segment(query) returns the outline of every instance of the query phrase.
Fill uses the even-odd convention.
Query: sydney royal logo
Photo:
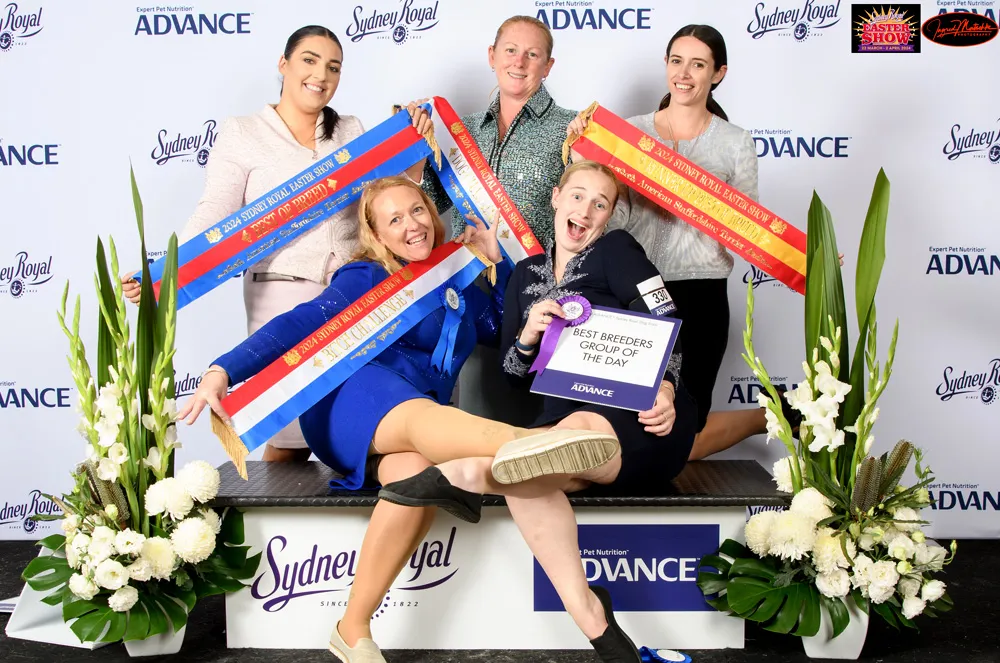
[[[950,130],[949,137],[942,149],[948,160],[953,161],[967,155],[972,159],[985,159],[994,164],[1000,163],[1000,118],[998,118],[992,127],[984,130],[974,127],[964,130],[961,124],[953,124]]]
[[[218,134],[216,120],[210,119],[204,122],[198,131],[188,135],[183,135],[179,132],[172,134],[165,129],[161,129],[157,135],[157,143],[150,153],[150,157],[159,165],[163,165],[174,159],[178,159],[182,162],[194,162],[203,167],[207,164],[211,149]]]
[[[816,2],[815,0],[807,0],[800,6],[770,6],[764,2],[758,2],[755,7],[753,19],[747,24],[747,31],[755,40],[772,33],[784,36],[790,36],[800,42],[817,35],[822,36],[824,30],[838,24],[840,20],[840,1],[833,3]]]
[[[782,288],[791,292],[795,292],[785,284],[753,265],[750,265],[748,270],[743,274],[742,281],[745,284],[752,284],[752,287],[755,291],[759,286],[767,285],[771,288]]]
[[[46,516],[62,514],[62,510],[54,503],[43,495],[40,490],[32,490],[24,500],[15,502],[6,501],[0,511],[0,528],[7,530],[16,529],[31,534],[38,528],[49,529],[53,528],[53,522],[37,521],[32,518],[37,515]]]
[[[27,294],[37,292],[38,288],[52,279],[52,255],[42,258],[31,256],[25,251],[21,251],[16,254],[11,262],[5,266],[0,266],[0,294],[8,294],[16,300]]]
[[[994,358],[988,364],[984,370],[970,373],[967,369],[960,370],[952,366],[945,367],[942,380],[937,387],[935,392],[942,401],[959,400],[978,400],[985,404],[991,404],[996,401],[998,389],[1000,389],[1000,358]]]
[[[362,5],[357,5],[354,10],[352,24],[347,27],[346,34],[353,43],[374,35],[376,40],[392,40],[396,45],[401,45],[409,41],[421,39],[426,32],[439,24],[438,13],[439,2],[435,0],[433,4],[416,0],[399,0],[389,10],[367,9]]]
[[[215,13],[211,14],[191,13],[192,7],[173,7],[150,6],[135,8],[139,14],[133,36],[200,35],[238,35],[251,33],[250,18],[252,13]]]
[[[794,133],[789,129],[750,129],[759,158],[848,158],[850,136],[834,136],[799,135]]]
[[[9,2],[0,11],[0,52],[7,52],[17,45],[27,44],[26,40],[39,34],[43,30],[42,19],[42,8],[40,7],[33,11],[23,7],[14,2]]]

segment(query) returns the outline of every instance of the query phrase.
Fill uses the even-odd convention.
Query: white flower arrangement
[[[205,505],[217,496],[220,474],[205,461],[193,461],[173,475],[173,451],[178,447],[172,365],[176,309],[176,237],[171,237],[158,303],[152,289],[148,263],[144,260],[136,336],[133,341],[120,283],[109,275],[120,273],[115,246],[111,241],[109,271],[102,242],[98,240],[96,285],[100,314],[96,376],[92,373],[79,332],[81,303],[78,296],[71,320],[67,316],[68,282],[59,314],[60,324],[70,342],[69,365],[79,394],[77,408],[81,417],[77,429],[86,441],[84,461],[76,470],[73,492],[53,499],[63,509],[60,533],[39,542],[54,553],[31,561],[22,576],[35,590],[56,590],[41,600],[51,605],[63,604],[63,615],[81,641],[140,639],[185,626],[188,612],[202,596],[240,590],[256,570],[261,555],[248,557],[243,541],[242,514],[231,508],[221,514]],[[141,205],[132,179],[143,256]]]
[[[744,530],[746,546],[728,539],[716,554],[703,558],[698,583],[709,603],[718,609],[763,624],[767,629],[811,637],[819,631],[821,607],[832,620],[834,638],[845,630],[850,618],[844,600],[851,600],[863,611],[873,610],[892,625],[914,627],[913,619],[920,615],[934,616],[953,607],[943,582],[933,577],[955,558],[955,542],[948,550],[926,538],[921,510],[931,505],[926,486],[934,480],[920,450],[903,439],[881,457],[870,456],[875,440],[872,430],[880,414],[878,403],[891,375],[899,324],[893,332],[884,369],[877,359],[877,329],[874,300],[884,256],[884,230],[889,184],[880,171],[862,238],[856,288],[860,335],[852,359],[845,344],[846,310],[833,230],[828,211],[815,195],[810,213],[806,303],[806,361],[802,362],[804,377],[797,388],[784,394],[788,406],[802,416],[795,432],[783,413],[778,393],[753,345],[753,290],[748,285],[744,359],[763,387],[757,403],[766,410],[767,440],[778,439],[789,453],[774,464],[772,473],[778,490],[792,495],[787,512],[764,511],[749,518]],[[900,484],[914,459],[916,483],[908,487]]]

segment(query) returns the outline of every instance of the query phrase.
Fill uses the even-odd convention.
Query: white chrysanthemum
[[[828,597],[841,597],[846,596],[849,592],[851,587],[851,583],[849,575],[846,570],[838,568],[828,573],[820,573],[816,578],[816,586],[820,593]]]
[[[777,556],[783,559],[800,560],[811,551],[816,534],[815,523],[805,516],[799,513],[787,511],[779,514],[773,523],[770,532],[770,545],[769,554]]]
[[[916,545],[908,536],[902,535],[894,538],[888,547],[888,553],[894,559],[902,561],[911,559],[915,553]]]
[[[814,487],[808,487],[795,494],[792,500],[790,509],[793,513],[797,513],[807,517],[814,525],[820,521],[833,515],[833,511],[829,508],[833,503]]]
[[[148,488],[145,497],[145,504],[148,513],[155,515],[166,512],[173,520],[180,520],[187,516],[193,506],[193,501],[191,496],[177,478],[169,477],[158,481]]]
[[[217,512],[213,509],[203,509],[199,511],[200,516],[209,524],[215,534],[218,534],[221,530],[222,522]]]
[[[899,530],[905,532],[914,532],[922,526],[919,522],[898,522],[901,521],[917,521],[921,520],[920,516],[915,509],[908,507],[900,507],[895,510],[893,526]]]
[[[151,447],[145,459],[142,460],[143,464],[157,472],[161,472],[162,460],[161,454],[158,447]]]
[[[65,546],[65,553],[68,566],[73,569],[79,569],[81,565],[80,555],[72,545]]]
[[[148,561],[151,567],[151,576],[159,579],[165,579],[170,577],[176,565],[176,557],[170,540],[162,537],[152,537],[143,542],[141,556]]]
[[[779,491],[787,493],[792,493],[794,489],[792,481],[792,462],[796,463],[801,472],[802,463],[794,456],[787,456],[775,462],[772,468],[772,475]]]
[[[65,535],[69,537],[75,534],[80,526],[81,520],[80,515],[72,514],[64,517],[60,522],[61,528]]]
[[[98,594],[99,587],[83,575],[78,573],[72,575],[69,580],[69,589],[74,595],[84,600],[91,600]]]
[[[917,566],[925,567],[931,570],[939,570],[943,569],[945,559],[947,558],[947,550],[936,544],[917,544],[914,555],[914,561]]]
[[[921,591],[921,579],[914,577],[902,577],[897,586],[898,593],[904,598],[916,596]]]
[[[171,534],[170,540],[178,557],[189,563],[198,563],[208,558],[215,549],[215,534],[210,525],[204,519],[196,517],[186,519],[179,523]]]
[[[812,555],[814,565],[819,573],[831,573],[837,569],[846,569],[850,567],[850,561],[844,554],[841,537],[833,530],[829,528],[823,528],[818,531],[814,544]],[[848,538],[845,543],[851,558],[855,555],[856,549],[853,541]]]
[[[128,574],[124,566],[120,563],[111,559],[105,559],[95,568],[95,582],[101,587],[111,590],[117,590],[126,584],[128,580]]]
[[[100,445],[105,448],[109,447],[116,442],[119,432],[119,425],[106,418],[102,418],[95,424],[94,429],[98,434]]]
[[[126,568],[130,578],[133,580],[144,582],[150,580],[152,576],[153,567],[150,561],[146,557],[141,557]]]
[[[749,548],[756,554],[762,557],[768,554],[770,547],[770,531],[773,524],[778,515],[777,511],[762,511],[752,516],[745,525],[745,539]]]
[[[946,588],[946,584],[939,580],[931,580],[924,584],[920,594],[922,599],[928,603],[932,603],[940,599],[945,594]]]
[[[118,478],[120,470],[118,464],[117,464],[109,458],[103,458],[98,462],[97,473],[99,478],[105,481],[116,481]]]
[[[128,461],[128,453],[126,448],[121,442],[117,442],[111,446],[108,451],[108,458],[118,466]]]
[[[903,616],[908,619],[912,619],[920,615],[924,610],[926,605],[925,601],[917,597],[908,597],[903,600],[902,607]]]
[[[108,604],[111,609],[116,612],[126,612],[136,605],[139,595],[136,588],[129,586],[123,586],[108,598]]]
[[[205,461],[198,460],[187,464],[176,474],[177,478],[192,497],[199,502],[204,503],[214,498],[217,494],[220,481],[220,476],[217,470]]]
[[[142,549],[142,545],[145,540],[145,536],[130,529],[127,529],[116,534],[115,539],[115,547],[119,554],[130,555],[139,555]]]

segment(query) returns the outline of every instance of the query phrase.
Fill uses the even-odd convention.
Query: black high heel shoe
[[[602,662],[606,663],[642,663],[642,658],[633,642],[617,623],[613,613],[611,596],[605,587],[591,585],[591,590],[598,598],[603,606],[608,626],[604,633],[597,638],[590,641]]]

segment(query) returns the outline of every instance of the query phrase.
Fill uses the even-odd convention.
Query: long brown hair
[[[692,24],[684,27],[677,31],[667,44],[667,56],[669,57],[671,48],[676,40],[682,37],[694,37],[708,46],[712,53],[713,63],[713,69],[716,73],[721,67],[728,64],[728,59],[726,45],[722,34],[712,26]],[[706,102],[706,109],[711,113],[728,122],[728,116],[720,105],[714,98],[712,93],[721,82],[711,84],[709,95]],[[670,94],[669,92],[661,99],[659,110],[666,108],[670,102]]]
[[[434,232],[433,248],[437,248],[445,242],[445,228],[435,205],[421,187],[408,178],[401,176],[392,176],[375,180],[366,186],[358,205],[359,239],[359,248],[353,260],[365,260],[378,263],[391,275],[402,268],[399,257],[393,254],[378,238],[374,227],[375,221],[372,207],[375,201],[383,192],[396,187],[410,188],[419,194],[423,203],[431,215]]]

